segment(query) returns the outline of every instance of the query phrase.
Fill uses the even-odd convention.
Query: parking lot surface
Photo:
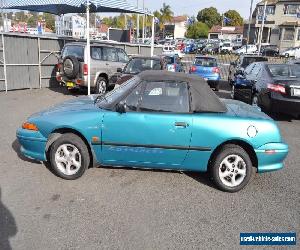
[[[123,168],[92,168],[81,178],[75,181],[67,181],[54,176],[44,164],[32,161],[21,156],[15,134],[17,128],[33,113],[67,99],[77,97],[59,89],[43,89],[39,90],[24,90],[0,93],[0,139],[0,250],[10,246],[14,249],[161,249],[239,249],[239,232],[296,232],[299,236],[300,174],[300,120],[288,117],[276,117],[284,139],[290,145],[290,153],[285,163],[285,168],[281,171],[254,176],[250,184],[242,191],[232,194],[219,191],[210,182],[206,174],[145,170],[135,170]],[[229,93],[223,90],[220,95],[227,98]]]

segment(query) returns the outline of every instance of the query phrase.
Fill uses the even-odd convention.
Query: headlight
[[[22,128],[28,130],[38,131],[38,127],[34,124],[32,123],[26,122],[22,124]]]

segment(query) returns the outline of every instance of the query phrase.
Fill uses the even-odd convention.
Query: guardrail
[[[85,41],[68,37],[37,36],[25,34],[7,33],[0,33],[1,37],[0,42],[0,91],[4,91],[31,88],[40,88],[57,86],[55,65],[56,66],[58,57],[60,56],[60,52],[65,44],[74,41]],[[93,43],[109,44],[123,49],[130,55],[135,54],[139,54],[147,56],[151,55],[151,49],[150,45],[144,45],[124,43],[116,43],[101,41],[93,41]],[[155,47],[154,54],[159,55],[163,52],[161,47]]]

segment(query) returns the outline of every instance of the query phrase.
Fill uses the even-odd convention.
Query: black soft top
[[[171,81],[188,83],[191,99],[191,111],[196,113],[199,112],[204,112],[223,113],[227,111],[227,109],[225,105],[211,89],[208,85],[206,81],[202,78],[198,76],[190,75],[183,73],[177,73],[165,71],[143,71],[138,76],[141,80],[150,81]]]

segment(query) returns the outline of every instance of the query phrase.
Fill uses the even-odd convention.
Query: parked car
[[[201,53],[204,54],[215,54],[219,53],[219,48],[220,50],[219,44],[215,43],[210,43],[206,45],[205,48],[203,48]]]
[[[176,55],[172,56],[166,56],[164,57],[164,61],[166,65],[166,69],[169,71],[174,72],[184,72],[183,64],[182,63],[180,58]]]
[[[183,58],[184,57],[184,53],[183,53],[178,49],[173,46],[165,46],[164,45],[162,54],[165,55],[178,55],[179,58]]]
[[[275,45],[265,45],[267,46],[262,46],[261,50],[261,54],[264,56],[269,56],[274,57],[279,56],[279,48]]]
[[[233,47],[231,43],[229,42],[224,42],[220,50],[221,53],[225,54],[229,54],[233,52]]]
[[[248,54],[256,54],[258,53],[258,49],[256,45],[245,45],[243,46],[239,49],[235,50],[234,53],[239,55]]]
[[[117,73],[117,69],[125,66],[129,59],[126,53],[123,49],[114,47],[110,45],[92,43],[90,49],[91,52],[90,57],[90,63],[91,67],[90,71],[91,83],[91,87],[94,93],[103,94],[110,88],[110,78]],[[88,75],[87,52],[86,43],[82,42],[73,42],[65,45],[62,51],[57,68],[57,73],[56,80],[70,89],[77,88],[86,88]]]
[[[196,47],[194,43],[187,43],[184,48],[184,53],[186,54],[190,54],[195,52],[196,51]]]
[[[293,47],[295,48],[290,48],[282,51],[280,54],[281,58],[282,57],[290,58],[288,57],[300,58],[300,47]]]
[[[240,76],[245,84],[235,84],[234,95],[235,99],[241,100],[251,104],[258,105],[263,110],[268,113],[283,113],[292,115],[296,117],[300,115],[300,65],[294,64],[273,64],[261,62],[250,64],[245,70],[244,74]]]
[[[57,176],[69,180],[80,178],[88,168],[99,165],[104,166],[119,166],[190,171],[209,172],[214,182],[219,189],[229,192],[236,192],[245,187],[251,178],[253,167],[260,173],[274,171],[283,168],[283,161],[288,153],[288,146],[282,142],[280,132],[276,124],[272,119],[256,108],[240,102],[231,100],[220,100],[207,85],[204,81],[198,77],[185,74],[163,71],[145,71],[129,80],[118,88],[104,95],[83,97],[68,101],[29,117],[17,132],[17,137],[21,146],[21,152],[27,157],[41,161],[49,161],[52,170]]]
[[[248,55],[242,55],[235,61],[230,63],[228,78],[228,82],[232,85],[236,80],[236,75],[242,73],[246,67],[252,63],[257,62],[261,62],[268,61],[268,58],[260,56]]]
[[[118,86],[122,84],[134,76],[144,71],[149,70],[165,70],[167,67],[165,60],[165,57],[161,57],[155,56],[151,57],[141,56],[133,56],[124,68],[124,69],[118,68],[118,72],[113,80],[114,83]]]
[[[191,74],[195,74],[205,79],[210,87],[215,89],[217,92],[219,89],[219,83],[221,78],[220,74],[220,70],[218,66],[216,58],[207,56],[201,56],[197,55],[190,69],[189,73]]]

